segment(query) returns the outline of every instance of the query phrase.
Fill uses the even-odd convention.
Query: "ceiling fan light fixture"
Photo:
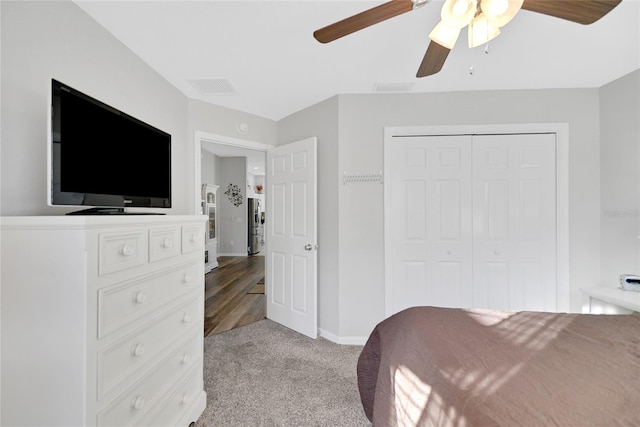
[[[448,22],[440,21],[432,31],[429,35],[429,38],[436,43],[446,48],[451,49],[453,48],[459,36],[460,30],[461,32],[461,27],[453,26],[449,25]]]
[[[446,0],[441,10],[441,20],[446,22],[448,26],[462,28],[470,23],[477,11],[477,0]]]
[[[494,17],[499,16],[505,13],[509,6],[509,0],[481,0],[480,6],[482,13],[489,17]]]
[[[481,14],[475,17],[468,27],[468,44],[470,48],[473,48],[489,42],[500,34],[500,30],[493,20],[488,18],[485,14]]]
[[[502,27],[511,21],[522,7],[524,0],[507,0],[508,5],[505,11],[501,14],[492,17],[493,23],[499,27]],[[488,0],[482,0],[483,3]]]

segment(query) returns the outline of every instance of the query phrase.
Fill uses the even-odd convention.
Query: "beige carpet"
[[[369,426],[361,405],[357,388],[356,365],[361,346],[341,346],[320,338],[313,340],[292,331],[270,320],[264,320],[221,334],[205,338],[204,359],[204,378],[207,395],[207,407],[195,426],[345,426]]]

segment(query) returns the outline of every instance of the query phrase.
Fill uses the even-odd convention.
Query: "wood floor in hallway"
[[[239,257],[218,257],[219,266],[205,275],[205,291],[204,336],[214,335],[264,319],[266,315],[266,302],[264,294],[251,293],[255,287],[264,277],[264,256],[241,256]]]

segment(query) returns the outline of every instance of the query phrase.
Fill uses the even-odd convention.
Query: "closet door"
[[[390,271],[386,271],[386,314],[390,315],[410,306],[427,305],[454,307],[470,307],[472,303],[471,285],[472,281],[472,233],[471,136],[435,136],[431,137],[409,137],[396,141],[387,148],[385,159],[385,176],[387,181],[385,195],[387,239],[385,256],[390,257]]]
[[[556,134],[517,134],[513,135],[436,136],[411,136],[395,139],[385,146],[385,253],[386,260],[385,295],[387,317],[410,306],[424,305],[465,308],[469,307],[513,310],[557,311]]]
[[[492,135],[474,136],[473,145],[473,306],[486,308],[516,310],[557,311],[556,240],[556,140],[554,134],[535,134],[531,135]]]

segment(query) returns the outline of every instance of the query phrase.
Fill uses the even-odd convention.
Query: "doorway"
[[[311,137],[275,147],[265,144],[245,141],[196,132],[195,148],[194,187],[197,201],[202,183],[201,149],[204,140],[266,152],[269,176],[265,180],[266,241],[265,296],[267,303],[268,318],[311,338],[316,338],[318,333],[317,318],[317,137]],[[194,201],[195,212],[201,211]]]
[[[265,269],[264,256],[245,256],[241,257],[223,256],[218,258],[219,266],[205,275],[205,282],[204,337],[219,334],[266,318],[266,304],[264,292],[264,273]]]
[[[224,209],[218,211],[218,222],[222,216],[226,220],[231,220],[232,224],[218,224],[218,229],[222,232],[224,227],[228,232],[233,226],[235,234],[230,237],[221,232],[218,239],[219,266],[205,275],[205,336],[222,332],[262,319],[265,315],[264,302],[264,289],[261,293],[256,291],[264,280],[265,264],[264,250],[250,257],[246,252],[249,232],[243,225],[247,225],[248,214],[246,207],[242,217],[237,213],[225,216]],[[245,158],[246,172],[241,178],[235,179],[235,185],[247,185],[243,195],[251,197],[259,197],[256,183],[264,183],[259,179],[246,179],[250,174],[264,178],[266,151],[274,146],[197,131],[195,135],[195,165],[194,182],[195,212],[201,212],[201,188],[203,181],[202,157],[206,155],[211,156]],[[209,184],[219,185],[218,198],[222,205],[227,182],[205,182]],[[220,248],[220,241],[223,237],[227,245]],[[208,181],[220,181],[209,174]],[[244,200],[240,208],[247,206],[248,201]]]

